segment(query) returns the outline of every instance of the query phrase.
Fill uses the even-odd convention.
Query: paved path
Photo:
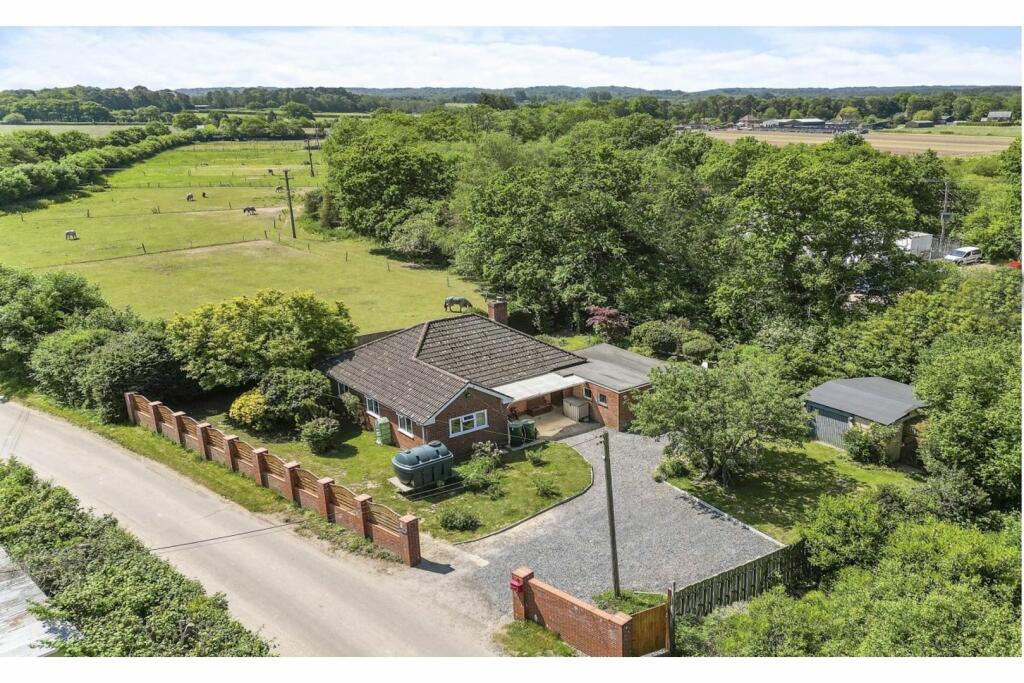
[[[488,636],[495,625],[470,595],[449,595],[451,566],[425,563],[423,569],[411,569],[349,555],[332,556],[317,544],[283,527],[159,552],[183,573],[200,581],[209,592],[225,592],[234,618],[274,641],[281,655],[494,655]],[[70,489],[85,505],[115,516],[123,526],[153,548],[263,529],[281,520],[252,514],[164,467],[70,424],[11,403],[0,404],[0,456],[15,455],[40,475]]]
[[[681,587],[778,549],[781,545],[752,529],[695,501],[670,485],[653,481],[652,473],[662,458],[663,445],[649,438],[627,433],[611,432],[613,485],[621,584],[624,588],[658,591],[667,589],[673,580]],[[535,570],[537,578],[585,599],[612,587],[605,488],[600,431],[566,439],[594,466],[595,484],[584,495],[507,532],[459,547],[489,562],[469,576],[499,610],[511,611],[507,575],[514,568],[525,564]]]

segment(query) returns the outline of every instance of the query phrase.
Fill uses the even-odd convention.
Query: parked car
[[[958,265],[968,265],[974,263],[978,263],[982,261],[982,252],[980,248],[969,246],[965,246],[957,249],[946,255],[944,259]]]

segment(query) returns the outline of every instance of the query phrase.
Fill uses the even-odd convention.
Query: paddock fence
[[[246,476],[262,487],[269,488],[301,507],[315,511],[330,522],[341,525],[396,554],[407,566],[416,566],[420,561],[419,518],[413,515],[401,515],[385,505],[374,502],[370,495],[358,494],[328,477],[320,478],[296,462],[284,460],[261,447],[255,447],[204,422],[199,422],[180,411],[175,411],[159,401],[151,401],[136,392],[127,392],[124,396],[129,421],[147,428],[199,454],[205,459],[215,461]]]

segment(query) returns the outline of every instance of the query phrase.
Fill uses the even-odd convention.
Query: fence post
[[[334,483],[334,479],[329,477],[325,477],[317,479],[318,488],[317,492],[318,506],[318,510],[323,517],[329,521],[333,521],[333,517],[330,513],[330,498],[331,494],[330,485]]]
[[[183,417],[187,414],[183,411],[174,411],[172,414],[174,418],[174,427],[178,443],[182,445],[185,445]]]
[[[369,504],[372,500],[372,497],[366,494],[355,495],[354,501],[355,513],[359,522],[359,529],[355,531],[361,532],[364,537],[369,538],[372,536],[370,525],[370,515]]]
[[[126,406],[128,421],[133,424],[137,424],[137,420],[133,398],[137,394],[134,392],[129,392],[124,392],[124,397]]]
[[[510,584],[512,589],[514,619],[518,621],[532,620],[532,614],[533,610],[531,605],[532,589],[529,584],[536,574],[528,567],[524,566],[512,571]]]
[[[409,566],[416,566],[421,561],[419,532],[418,527],[418,518],[414,515],[404,515],[399,520],[399,528],[404,537],[402,556],[403,561]]]
[[[285,474],[285,497],[292,501],[296,501],[296,478],[297,476],[296,471],[301,465],[296,461],[291,461],[284,464]]]
[[[259,485],[263,486],[263,473],[265,470],[265,457],[268,452],[267,448],[255,448],[252,450],[253,458],[253,466],[252,475],[254,479]]]
[[[237,470],[236,462],[238,437],[235,435],[225,435],[223,440],[224,442],[224,447],[225,464],[232,470]]]
[[[152,425],[151,429],[156,433],[161,433],[158,418],[158,407],[163,403],[159,401],[150,401],[148,404],[150,416],[152,420]]]
[[[210,423],[203,422],[196,425],[198,449],[204,459],[210,459],[209,450],[209,440],[208,431],[211,427]]]

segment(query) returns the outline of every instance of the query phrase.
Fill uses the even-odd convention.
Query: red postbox
[[[510,580],[510,587],[514,593],[522,593],[524,589],[524,582],[522,578],[518,576],[513,575]]]

